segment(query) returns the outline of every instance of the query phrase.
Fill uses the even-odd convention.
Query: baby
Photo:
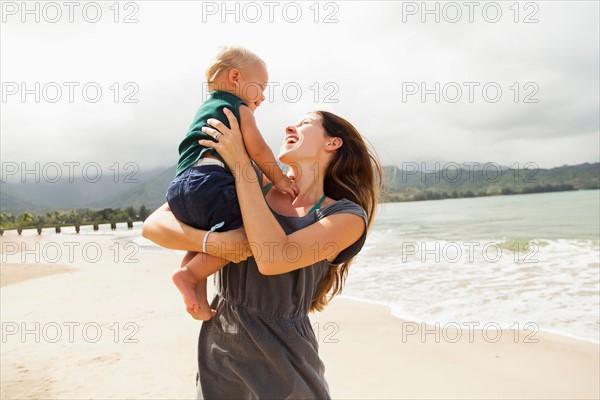
[[[175,178],[169,186],[166,197],[169,207],[178,220],[200,229],[226,231],[242,226],[242,219],[236,193],[234,177],[217,152],[198,143],[200,139],[215,140],[201,130],[208,125],[206,121],[210,118],[217,119],[230,127],[222,108],[230,109],[239,121],[246,149],[252,159],[278,190],[294,196],[298,193],[295,183],[283,173],[257,127],[253,113],[265,98],[263,93],[269,80],[265,62],[249,50],[238,47],[225,47],[220,51],[212,65],[205,71],[210,96],[201,106],[179,148],[180,155]],[[172,275],[173,281],[182,294],[185,304],[205,321],[213,317],[206,296],[206,278],[227,264],[228,261],[204,254],[188,252],[182,262],[182,267]]]

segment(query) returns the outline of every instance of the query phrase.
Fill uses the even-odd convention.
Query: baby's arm
[[[297,190],[295,183],[284,174],[278,164],[271,150],[266,143],[258,128],[252,111],[247,106],[240,106],[240,126],[246,149],[250,158],[254,161],[269,180],[273,183],[274,187],[285,193],[291,194],[292,196],[296,196]]]

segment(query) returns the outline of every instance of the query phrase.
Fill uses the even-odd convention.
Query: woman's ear
[[[231,85],[238,85],[241,73],[240,72],[237,68],[231,68],[229,71],[228,76],[228,80]]]
[[[328,140],[326,144],[326,150],[329,151],[334,151],[341,147],[343,145],[343,141],[341,138],[337,137],[331,137],[333,138],[328,138]]]

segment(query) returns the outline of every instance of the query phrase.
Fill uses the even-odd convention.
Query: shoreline
[[[78,268],[57,264],[7,263],[3,263],[0,270],[0,287],[4,287],[21,283],[29,280],[43,278],[50,276],[76,272]],[[433,322],[413,316],[404,316],[394,313],[393,305],[383,302],[365,299],[353,296],[341,295],[333,300],[331,304],[338,302],[358,303],[359,304],[372,305],[385,308],[391,317],[404,323],[417,324],[419,328],[426,324],[427,329],[441,328],[442,325],[452,325],[451,327],[459,323],[449,323]],[[532,338],[538,334],[554,336],[583,343],[587,343],[600,346],[600,341],[578,336],[555,330],[545,329],[541,329],[533,334]],[[514,335],[515,332],[528,333],[528,330],[520,329],[517,330],[501,327],[502,335]],[[463,324],[468,329],[462,328],[462,330],[468,332],[471,328],[467,324]],[[477,328],[472,328],[473,331],[479,332],[483,329]],[[308,314],[312,316],[317,314]]]
[[[409,322],[419,324],[425,324],[429,327],[433,328],[437,325],[449,325],[454,324],[451,322],[447,323],[437,322],[439,321],[433,322],[429,320],[419,318],[413,315],[408,316],[397,313],[394,312],[394,305],[384,302],[366,299],[354,296],[340,295],[338,299],[343,300],[354,301],[360,303],[370,304],[387,308],[392,317],[401,321]],[[600,338],[597,340],[553,329],[544,329],[540,328],[538,332],[544,334],[553,335],[563,337],[566,339],[584,342],[600,346]],[[504,327],[500,328],[503,332],[528,331],[520,328],[516,330]],[[469,329],[467,323],[462,323]],[[482,330],[480,329],[474,328],[474,330]],[[484,324],[479,324],[478,326],[482,326]]]
[[[132,230],[121,229],[114,232],[83,232],[79,235],[72,232],[63,232],[62,240],[71,240],[90,241],[98,239],[104,239],[122,242],[127,241],[139,247],[141,251],[152,253],[158,256],[167,255],[183,256],[185,252],[177,250],[160,248],[140,236],[139,225]],[[390,309],[392,314],[395,318],[433,325],[437,322],[441,324],[448,323],[448,321],[435,321],[436,315],[431,318],[420,315],[407,313],[400,304],[387,303],[383,301],[376,301],[354,295],[348,295],[344,293],[341,297],[359,301],[382,305]],[[561,330],[562,327],[550,327],[538,327],[540,332],[543,332],[560,335],[578,340],[586,341],[596,344],[600,344],[600,332],[593,332],[592,330],[574,331]],[[5,241],[42,241],[55,239],[60,240],[61,236],[52,234],[39,236],[33,233],[29,236],[12,236],[0,238]],[[566,242],[591,243],[593,239],[570,239],[558,240],[550,238],[544,238],[535,240],[556,243]],[[496,317],[482,310],[472,321],[495,321]],[[525,319],[510,323],[522,325],[531,321],[540,321],[534,317],[530,317],[529,320]],[[508,322],[500,327],[507,330],[511,329]],[[496,243],[504,242],[505,238],[495,239]],[[594,264],[593,268],[597,269],[599,264]],[[356,265],[356,269],[362,265]],[[566,328],[573,327],[565,325]]]
[[[66,252],[58,262],[28,269],[29,278],[2,288],[1,314],[3,331],[0,374],[0,391],[2,399],[39,398],[193,398],[197,358],[196,350],[200,324],[186,314],[179,294],[171,283],[170,276],[181,260],[180,255],[138,249],[133,253],[124,246],[128,243],[104,237],[79,237],[80,249],[86,245],[101,250],[101,257],[76,253],[70,261]],[[475,329],[473,341],[467,331],[461,331],[461,340],[453,341],[459,332],[448,329],[441,331],[394,317],[386,306],[339,297],[334,299],[323,312],[309,315],[317,340],[331,394],[333,399],[463,398],[598,398],[600,394],[598,378],[600,362],[599,345],[540,332],[536,337],[539,343],[524,343],[525,332],[515,344],[512,330],[492,344]],[[44,271],[57,265],[74,270],[43,276]],[[64,242],[74,241],[72,235],[63,238],[53,237],[51,243],[64,249]],[[19,264],[20,256],[4,254],[10,264]],[[45,239],[33,237],[19,239],[33,244]],[[15,273],[15,267],[3,270],[3,275]]]
[[[0,287],[4,287],[33,279],[37,279],[60,274],[76,272],[79,269],[68,266],[58,264],[7,263],[3,263],[0,270]],[[393,305],[388,303],[360,298],[355,296],[340,295],[334,299],[332,303],[338,301],[359,303],[384,307],[389,313],[391,317],[405,323],[421,325],[425,325],[430,329],[444,325],[461,325],[458,323],[448,323],[434,322],[412,316],[408,316],[400,315],[394,312]],[[562,338],[600,346],[600,341],[584,337],[571,334],[557,330],[547,329],[541,329],[533,334],[539,334],[556,336]],[[513,334],[517,331],[522,332],[530,332],[523,329],[513,329],[501,327],[503,334]],[[466,322],[463,329],[467,331],[471,329]],[[475,331],[483,331],[479,328],[471,328]],[[169,254],[175,254],[176,251],[171,250]],[[150,253],[154,250],[148,250]]]
[[[507,398],[582,398],[597,399],[600,395],[600,346],[595,344],[562,336],[539,332],[536,338],[538,343],[529,343],[524,340],[526,332],[519,336],[520,340],[515,343],[511,332],[505,332],[497,342],[486,341],[479,330],[475,329],[472,341],[467,331],[458,332],[449,330],[445,333],[432,326],[424,327],[414,322],[393,317],[388,307],[342,298],[333,300],[321,315],[310,316],[319,341],[320,353],[326,367],[326,374],[333,398],[355,399],[368,398],[461,398],[484,399]],[[426,330],[407,335],[406,328],[413,328]],[[365,321],[357,320],[356,315],[368,315]],[[373,324],[372,321],[386,321],[381,324]],[[349,362],[347,354],[351,354],[350,365],[343,364]]]
[[[48,276],[78,271],[79,269],[63,265],[47,264],[40,265],[38,264],[29,264],[3,263],[0,273],[0,287],[14,285],[27,280],[42,278]],[[409,316],[399,314],[394,312],[394,305],[385,302],[370,300],[354,296],[341,295],[333,301],[338,300],[361,303],[378,306],[385,307],[389,312],[392,317],[401,321],[419,325],[426,325],[429,329],[449,325],[462,325],[459,323],[451,323],[432,322],[428,320],[419,318],[413,315]],[[535,331],[532,337],[538,334],[557,336],[569,340],[573,340],[600,346],[600,340],[579,336],[558,330],[540,328],[539,331]],[[501,327],[502,335],[515,335],[519,332],[519,337],[531,331],[521,329],[514,329]],[[478,323],[477,327],[471,328],[475,331],[481,331],[482,324]],[[179,255],[177,250],[170,250],[169,253]],[[465,327],[467,331],[471,329],[468,323],[464,323]],[[180,252],[182,257],[184,253]],[[150,249],[146,251],[154,251]]]

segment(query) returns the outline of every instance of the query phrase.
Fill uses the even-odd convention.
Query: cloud
[[[243,19],[257,15],[242,3],[229,3],[230,11],[238,4],[239,23],[235,23],[235,12],[208,14],[206,2],[138,2],[137,24],[114,23],[110,3],[102,3],[103,18],[93,25],[76,14],[74,23],[23,22],[11,15],[2,27],[0,66],[3,84],[24,82],[28,89],[54,82],[63,88],[63,98],[55,103],[34,101],[30,93],[23,104],[18,93],[2,102],[2,159],[8,161],[95,161],[106,164],[132,161],[144,168],[173,165],[177,159],[176,149],[203,98],[203,72],[217,45],[231,43],[250,47],[268,62],[271,99],[255,114],[268,143],[277,154],[285,126],[309,111],[323,108],[348,118],[373,144],[386,164],[417,160],[494,161],[504,165],[530,161],[544,167],[599,160],[598,2],[535,2],[539,10],[521,8],[517,24],[509,3],[501,3],[502,17],[498,23],[488,23],[477,9],[471,24],[464,17],[458,23],[434,22],[431,15],[424,24],[418,15],[406,15],[402,9],[411,2],[319,2],[319,15],[310,3],[298,3],[303,18],[292,24],[282,12],[287,3],[279,2],[269,23],[267,3],[257,2],[263,15],[256,24]],[[406,96],[407,84],[430,90],[439,82],[440,103],[434,102],[435,94]],[[102,97],[96,104],[86,100],[81,88],[92,83],[101,87]],[[502,95],[498,102],[487,101],[482,89],[486,84],[502,88]],[[78,82],[71,104],[65,82]],[[462,98],[456,102],[447,101],[455,96],[453,82],[462,89]],[[467,82],[476,82],[473,102],[469,102]],[[523,24],[522,19],[533,12],[539,23]],[[119,20],[135,10],[120,9]],[[528,93],[537,103],[523,102]],[[137,103],[124,102],[127,95]],[[339,22],[324,23],[325,17]]]

